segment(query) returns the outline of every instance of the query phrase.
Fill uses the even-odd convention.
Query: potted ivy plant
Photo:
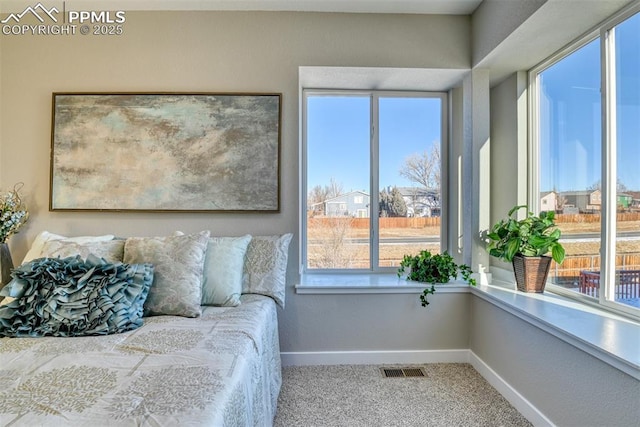
[[[541,212],[538,216],[528,210],[527,205],[519,205],[513,207],[508,213],[507,217],[496,223],[487,235],[489,242],[488,248],[489,254],[505,261],[512,263],[516,279],[517,289],[524,292],[543,293],[552,259],[560,265],[565,257],[565,249],[559,242],[561,232],[555,225],[555,213],[551,211]],[[517,212],[521,209],[526,209],[526,217],[517,220]],[[551,253],[551,258],[546,254]]]
[[[441,254],[432,254],[427,250],[422,250],[416,255],[405,255],[402,260],[398,272],[398,277],[403,277],[408,280],[432,284],[431,286],[424,289],[420,296],[421,306],[426,307],[429,303],[427,296],[435,293],[435,284],[439,284],[449,283],[451,279],[456,279],[459,275],[469,284],[475,286],[477,281],[471,277],[472,272],[470,267],[464,264],[457,264],[453,258],[446,251]]]

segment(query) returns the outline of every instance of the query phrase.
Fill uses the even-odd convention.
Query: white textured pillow
[[[114,239],[115,235],[88,236],[68,237],[51,233],[47,231],[43,231],[35,238],[29,250],[21,263],[25,263],[44,256],[43,251],[44,246],[47,242],[55,240],[62,240],[82,244],[94,242],[110,241]]]
[[[245,260],[242,290],[243,295],[249,293],[270,296],[283,308],[285,304],[286,278],[289,245],[293,235],[288,233],[283,235],[265,236],[254,236],[248,246]]]
[[[242,282],[244,263],[247,247],[252,238],[249,234],[241,237],[210,237],[205,260],[205,264],[202,295],[202,305],[231,306],[236,306],[240,304],[240,298],[242,291]]]
[[[205,255],[209,238],[209,230],[198,233],[179,236],[155,237],[134,237],[126,239],[124,253],[124,263],[131,264],[150,263],[154,265],[154,279],[144,306],[144,315],[173,315],[189,317],[198,317],[201,313],[201,303],[203,272]]]
[[[72,242],[65,240],[52,240],[45,243],[40,257],[59,258],[65,258],[78,255],[85,259],[91,254],[99,258],[101,258],[111,263],[122,262],[123,260],[125,240],[119,239],[115,240],[81,243]]]

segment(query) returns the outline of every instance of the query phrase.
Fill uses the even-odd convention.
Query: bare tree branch
[[[441,182],[440,171],[441,160],[439,143],[434,142],[429,151],[426,150],[421,154],[414,153],[407,157],[404,164],[399,171],[400,175],[417,184],[427,189],[432,189],[439,190]]]
[[[307,202],[307,209],[312,211],[317,214],[321,214],[323,211],[323,203],[328,199],[338,196],[343,193],[343,185],[337,181],[332,177],[330,180],[329,184],[323,186],[319,185],[314,186],[308,193]]]

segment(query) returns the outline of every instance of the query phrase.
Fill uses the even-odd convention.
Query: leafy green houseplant
[[[405,255],[402,260],[398,272],[398,277],[402,277],[406,275],[407,280],[432,284],[431,286],[425,289],[420,296],[421,304],[425,308],[429,303],[426,296],[435,293],[435,284],[440,283],[448,283],[451,279],[455,279],[460,275],[469,284],[475,286],[477,281],[471,277],[472,272],[469,266],[462,264],[457,264],[453,258],[445,251],[444,253],[432,255],[428,250],[422,250],[416,255]]]
[[[527,292],[543,292],[550,264],[552,258],[556,263],[561,264],[565,257],[565,250],[559,241],[561,234],[555,223],[555,215],[554,211],[542,212],[537,216],[525,205],[515,206],[508,212],[508,216],[495,224],[487,235],[489,242],[488,249],[490,255],[512,263],[516,274],[518,289]],[[517,219],[516,215],[519,210],[525,208],[527,213],[523,219]],[[551,252],[551,257],[546,255]]]

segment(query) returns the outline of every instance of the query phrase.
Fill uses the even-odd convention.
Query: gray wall
[[[471,350],[556,425],[590,427],[637,426],[640,415],[638,400],[640,393],[640,381],[606,364],[582,351],[479,298],[471,300]]]
[[[280,315],[282,351],[376,349],[385,350],[467,348],[466,315],[467,294],[438,295],[428,311],[420,307],[417,294],[392,295],[330,296],[296,295],[292,288],[298,281],[298,66],[389,67],[467,69],[470,65],[470,17],[354,14],[239,12],[127,12],[123,36],[76,36],[70,37],[0,36],[1,50],[0,106],[2,110],[0,182],[4,188],[22,180],[32,216],[26,228],[9,241],[16,264],[21,260],[34,236],[42,230],[71,235],[113,233],[121,236],[142,235],[163,235],[175,230],[187,232],[208,229],[217,235],[266,234],[294,232],[288,274],[287,310]],[[283,92],[281,179],[281,214],[195,214],[76,213],[48,212],[51,94],[55,91],[220,91]],[[431,321],[449,324],[448,330],[424,328]]]
[[[513,206],[528,203],[527,196],[527,106],[526,91],[522,91],[523,79],[526,83],[526,73],[522,72],[513,74],[491,90],[491,162],[492,168],[490,169],[491,179],[490,224],[494,224],[504,217]],[[509,264],[503,262],[494,257],[490,257],[490,265],[505,268],[510,268]]]
[[[390,351],[467,349],[469,340],[468,330],[470,294],[436,294],[429,297],[431,303],[427,309],[421,307],[417,294],[311,295],[294,295],[292,291],[287,294],[287,303],[294,301],[282,314],[280,318],[284,326],[280,329],[281,335],[282,351],[309,352],[344,351]]]
[[[508,210],[518,202],[518,182],[527,177],[519,173],[519,164],[513,160],[518,158],[518,127],[513,125],[518,123],[518,111],[516,100],[519,95],[517,89],[517,74],[514,73],[506,80],[491,90],[491,110],[492,114],[491,129],[491,164],[495,166],[491,170],[492,193],[491,202],[491,223],[494,224],[504,216]]]
[[[484,0],[474,13],[472,36],[473,65],[475,66],[495,49],[528,19],[548,0],[531,0],[523,1],[501,0]]]

